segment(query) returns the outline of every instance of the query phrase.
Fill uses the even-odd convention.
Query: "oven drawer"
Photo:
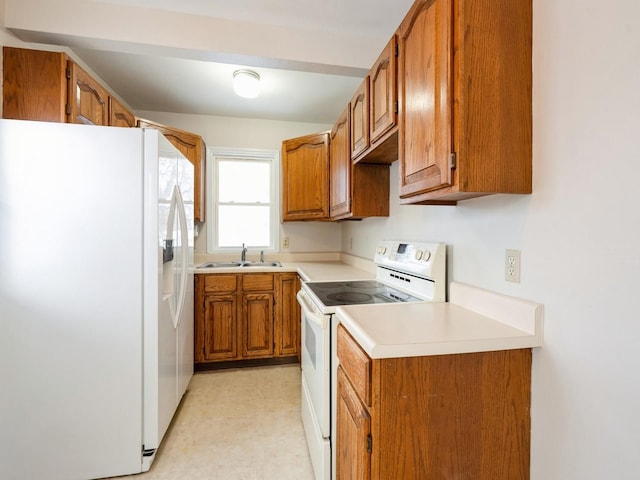
[[[371,406],[371,360],[358,344],[342,325],[338,325],[337,346],[337,354],[339,362],[352,384],[359,397],[365,402],[367,406]]]

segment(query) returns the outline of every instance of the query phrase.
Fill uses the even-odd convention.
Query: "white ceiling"
[[[188,34],[188,24],[215,20],[218,25],[241,26],[237,40],[227,42],[216,41],[217,46],[202,45],[194,55],[194,49],[183,48],[174,41],[160,46],[161,41],[153,40],[153,47],[126,40],[126,25],[114,24],[111,42],[99,42],[89,33],[73,31],[52,31],[30,15],[14,20],[13,30],[25,41],[53,43],[69,47],[134,110],[244,117],[331,124],[335,121],[366,74],[367,67],[371,65],[405,15],[414,0],[71,0],[79,6],[94,4],[112,10],[135,8],[137,12],[162,13],[172,12]],[[236,69],[250,67],[261,76],[261,95],[255,99],[245,99],[234,95],[231,85],[232,75]],[[360,49],[350,64],[327,61],[328,56],[317,55],[323,48],[331,36],[362,41],[344,41],[342,45],[345,55],[355,42]],[[293,61],[282,45],[304,38],[318,38],[304,45],[290,45],[302,49],[301,59]],[[267,26],[272,29],[270,34],[255,40],[247,32],[259,31]],[[253,43],[243,46],[244,50],[229,51],[234,42],[238,44]],[[11,29],[11,18],[7,16],[7,27]],[[212,40],[218,30],[211,28]],[[14,1],[18,5],[18,0],[6,0],[7,6]],[[45,0],[28,0],[32,3]]]

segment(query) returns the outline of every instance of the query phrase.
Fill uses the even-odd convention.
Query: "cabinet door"
[[[412,7],[399,28],[399,52],[398,63],[400,80],[399,98],[401,104],[399,142],[400,177],[400,198],[452,185],[452,174],[449,158],[452,151],[452,129],[451,120],[452,98],[451,86],[452,36],[452,0],[417,0]]]
[[[210,361],[238,359],[237,296],[234,294],[224,294],[222,295],[207,295],[204,299],[204,309],[201,338],[203,345],[202,353],[196,351],[196,357],[206,362]]]
[[[3,51],[3,99],[2,118],[59,122],[66,122],[67,82],[66,74],[67,62],[66,56],[62,53],[16,48],[4,46]]]
[[[282,150],[282,221],[311,220],[327,220],[329,216],[329,133],[325,132],[283,141]]]
[[[350,108],[349,104],[336,123],[331,132],[330,137],[330,215],[332,219],[341,218],[349,215],[351,204],[351,173],[352,165],[349,138],[350,138],[349,127]]]
[[[107,126],[109,124],[108,107],[109,92],[97,82],[85,71],[72,61],[68,61],[68,68],[70,73],[69,92],[69,99],[70,111],[68,123],[86,124]]]
[[[337,480],[369,480],[371,476],[371,454],[369,450],[371,435],[371,419],[366,409],[348,380],[341,366],[338,366],[338,374],[337,405],[336,474]]]
[[[243,292],[242,297],[243,340],[242,351],[242,358],[271,357],[274,353],[274,292]]]
[[[114,97],[110,95],[109,100],[109,126],[126,127],[130,128],[136,126],[136,117]]]
[[[369,77],[366,77],[360,85],[351,100],[351,123],[350,127],[351,137],[351,158],[355,158],[369,147]]]
[[[301,317],[300,316],[301,311],[296,296],[298,289],[298,276],[294,273],[279,274],[279,289],[277,297],[277,314],[275,323],[276,347],[275,356],[294,356],[299,354],[299,341]]]
[[[397,68],[396,63],[397,49],[396,38],[394,34],[370,71],[369,94],[370,132],[370,143],[372,144],[393,127],[396,125],[397,109]]]
[[[205,222],[204,179],[205,169],[206,145],[200,136],[195,134],[143,119],[137,119],[137,125],[142,128],[154,128],[160,131],[167,139],[174,146],[194,165],[194,221],[199,222]]]

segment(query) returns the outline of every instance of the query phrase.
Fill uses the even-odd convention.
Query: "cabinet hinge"
[[[372,452],[372,437],[370,433],[367,437],[367,453],[371,454]]]
[[[394,53],[395,57],[398,57],[399,53],[399,47],[397,43],[395,46],[395,51]]]
[[[65,73],[67,79],[71,79],[71,70],[68,68],[66,68]]]
[[[71,113],[71,108],[69,104],[66,104],[65,109],[66,115],[70,115]]]
[[[398,114],[399,110],[399,105],[398,101],[395,101],[394,104],[394,113],[397,114]]]
[[[449,163],[450,170],[451,169],[455,169],[456,167],[456,159],[457,161],[456,153],[454,152],[450,154]]]

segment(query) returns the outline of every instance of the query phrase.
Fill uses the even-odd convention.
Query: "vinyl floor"
[[[277,366],[257,367],[201,372],[194,375],[183,400],[166,435],[149,472],[118,478],[149,480],[314,480],[300,415],[300,367],[296,364]]]

